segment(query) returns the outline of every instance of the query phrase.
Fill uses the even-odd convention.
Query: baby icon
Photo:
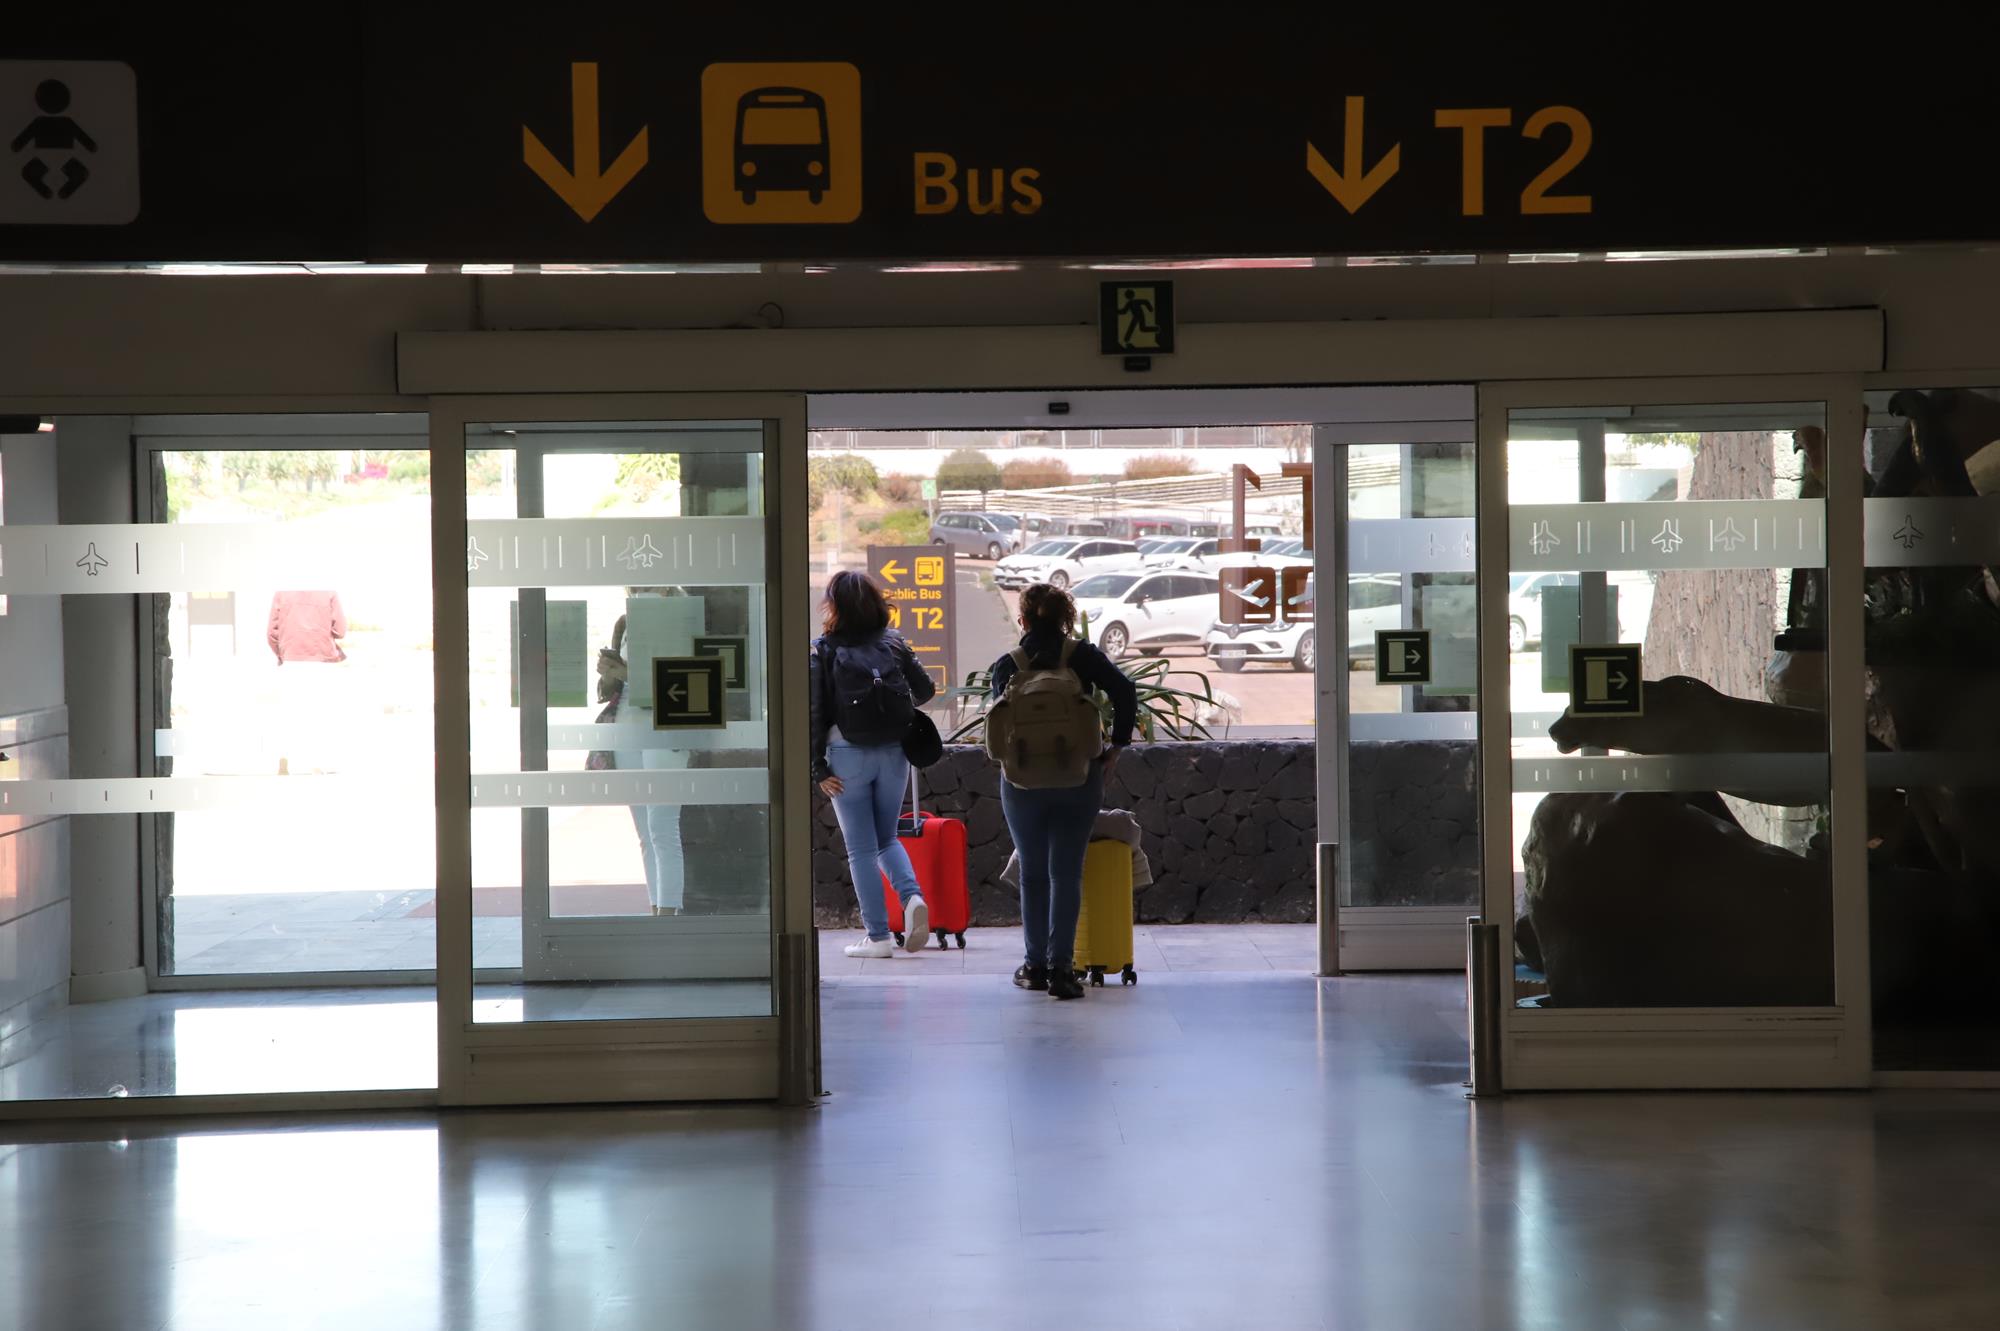
[[[30,121],[11,142],[10,151],[16,153],[31,145],[35,152],[20,171],[23,179],[43,199],[69,199],[90,177],[90,170],[75,153],[78,148],[95,154],[99,145],[67,113],[72,97],[68,86],[58,79],[46,79],[36,87],[34,97],[41,114]],[[51,166],[40,154],[44,152],[66,154],[61,163],[62,184],[57,188],[50,188]]]

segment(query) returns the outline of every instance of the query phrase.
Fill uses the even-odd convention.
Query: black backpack
[[[830,644],[828,650],[835,725],[850,743],[866,746],[900,743],[906,735],[917,709],[892,639],[884,635],[865,642]]]

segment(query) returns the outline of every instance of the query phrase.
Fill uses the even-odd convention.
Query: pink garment
[[[279,663],[296,662],[334,663],[346,660],[345,653],[337,641],[346,635],[347,623],[338,595],[330,590],[279,591],[272,600],[266,638]]]

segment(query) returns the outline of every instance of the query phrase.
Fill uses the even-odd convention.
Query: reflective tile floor
[[[760,1107],[469,1112],[397,1118],[1,1128],[0,1327],[125,1331],[728,1328],[1288,1329],[1654,1331],[1712,1327],[1767,1331],[1899,1331],[2000,1326],[2000,1188],[1993,1187],[2000,1098],[1946,1094],[1541,1096],[1470,1105],[1460,1095],[1463,984],[1452,977],[1358,977],[1322,982],[1294,973],[1166,971],[1067,1005],[1013,991],[999,975],[843,974],[825,988],[827,1100],[813,1111]]]

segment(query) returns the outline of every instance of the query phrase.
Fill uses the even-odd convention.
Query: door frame
[[[808,621],[806,525],[785,520],[805,508],[805,401],[797,394],[535,394],[434,397],[430,400],[436,740],[439,1100],[446,1105],[634,1100],[772,1099],[805,1104],[815,1089],[819,1027],[811,912],[810,819],[791,806],[807,799],[806,634]],[[473,1015],[469,681],[463,668],[469,651],[465,427],[473,422],[528,421],[760,421],[764,438],[769,747],[773,1015],[767,1017],[475,1023]]]
[[[1494,975],[1503,1033],[1501,1065],[1505,1089],[1786,1088],[1867,1086],[1873,1069],[1865,831],[1861,470],[1830,465],[1825,509],[1828,605],[1828,754],[1832,817],[1830,866],[1834,932],[1835,1002],[1829,1007],[1530,1010],[1514,1006],[1511,960]],[[1478,572],[1480,631],[1480,774],[1485,918],[1500,928],[1502,958],[1514,956],[1511,668],[1505,633],[1509,565],[1508,422],[1515,408],[1822,401],[1829,458],[1860,458],[1864,379],[1856,373],[1680,379],[1558,380],[1482,384],[1479,391]]]

